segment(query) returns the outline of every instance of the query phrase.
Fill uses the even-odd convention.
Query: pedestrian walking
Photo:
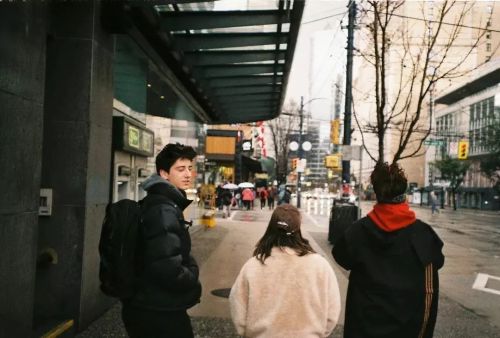
[[[252,199],[253,201],[253,195],[254,197],[252,190],[249,188],[245,188],[242,192],[242,198],[244,205],[246,208],[246,210],[250,210]]]
[[[285,204],[289,204],[291,199],[291,191],[283,185],[279,194],[278,205]]]
[[[371,180],[377,199],[377,203],[367,216],[349,226],[334,245],[332,253],[337,263],[350,272],[346,306],[344,337],[364,337],[407,338],[432,337],[436,321],[439,293],[439,285],[438,270],[444,265],[444,257],[442,253],[443,242],[429,225],[417,219],[406,201],[407,180],[403,171],[398,164],[377,163],[371,175]]]
[[[222,210],[223,208],[223,201],[222,194],[224,190],[223,185],[223,183],[219,183],[216,189],[216,206],[218,210]]]
[[[238,334],[244,337],[327,337],[336,326],[341,308],[339,288],[336,277],[329,263],[320,255],[314,252],[308,241],[302,237],[300,212],[296,207],[287,204],[277,207],[273,212],[266,231],[257,244],[252,258],[245,263],[232,287],[229,299],[232,319]]]
[[[143,211],[138,248],[138,262],[137,291],[133,297],[123,301],[122,318],[129,337],[168,337],[189,338],[193,337],[191,322],[186,310],[199,302],[201,294],[201,286],[198,278],[200,269],[191,254],[191,240],[182,211],[192,202],[186,198],[185,189],[190,188],[193,165],[192,161],[196,155],[192,147],[175,144],[167,144],[156,157],[156,172],[141,185],[148,192],[142,203]]]
[[[257,197],[257,193],[255,189],[250,190],[252,191],[251,209],[253,210],[254,208],[254,202]]]
[[[261,209],[263,209],[265,207],[268,195],[266,188],[262,188],[262,190],[260,190],[259,195]]]
[[[225,190],[221,193],[221,197],[223,206],[223,218],[230,217],[230,211],[233,197],[231,192],[227,189],[223,189]]]
[[[241,190],[237,190],[235,194],[236,206],[237,204],[238,209],[241,209],[242,207],[242,201]]]
[[[267,199],[269,210],[270,210],[274,209],[275,205],[275,201],[277,194],[276,188],[274,187],[269,187],[268,190],[268,195]]]
[[[439,209],[437,207],[437,197],[434,191],[432,191],[430,192],[431,210],[431,214],[434,214],[435,212],[439,213]]]

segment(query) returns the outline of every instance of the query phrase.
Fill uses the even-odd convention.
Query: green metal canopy
[[[103,18],[106,27],[114,33],[128,36],[145,55],[145,61],[139,64],[148,63],[147,74],[142,74],[140,81],[127,71],[131,68],[130,56],[116,57],[115,88],[127,88],[117,96],[126,103],[143,102],[135,97],[130,89],[147,80],[147,100],[145,112],[149,114],[174,118],[181,117],[205,123],[218,124],[248,122],[271,119],[279,115],[284,99],[305,0],[290,0],[250,2],[251,9],[231,8],[224,6],[231,1],[166,0],[162,1],[132,0],[116,2],[112,1],[103,3]],[[123,53],[131,49],[119,47],[125,43],[118,43],[116,52]],[[134,66],[135,74],[141,68]],[[122,64],[120,60],[129,60]]]

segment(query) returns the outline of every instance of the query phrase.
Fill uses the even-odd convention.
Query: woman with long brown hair
[[[334,329],[340,313],[340,295],[336,277],[329,263],[313,250],[307,239],[303,238],[300,228],[301,216],[297,208],[288,204],[277,206],[273,213],[265,233],[257,244],[251,259],[247,261],[241,270],[231,290],[230,297],[231,315],[239,335],[246,337],[327,337]]]

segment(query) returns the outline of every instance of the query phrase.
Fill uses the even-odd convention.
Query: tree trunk
[[[452,190],[452,196],[453,210],[455,211],[457,210],[456,201],[456,190],[454,187]]]

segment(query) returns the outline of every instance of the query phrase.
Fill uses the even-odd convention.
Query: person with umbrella
[[[249,188],[244,188],[242,192],[242,198],[244,205],[248,211],[249,209],[250,211],[251,204],[254,198],[254,196],[253,191]]]

